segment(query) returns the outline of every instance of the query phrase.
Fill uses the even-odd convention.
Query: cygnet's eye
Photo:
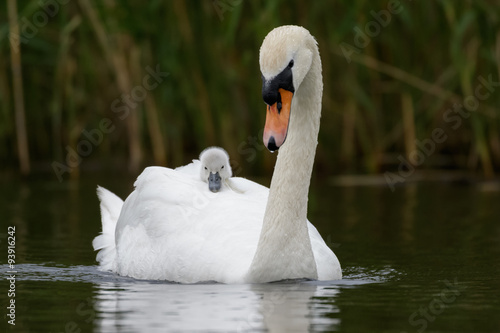
[[[208,170],[207,167],[204,167],[205,170]]]
[[[292,68],[294,64],[294,60],[293,59],[289,62],[288,67],[291,68]]]
[[[223,169],[224,169],[224,165],[220,168]]]

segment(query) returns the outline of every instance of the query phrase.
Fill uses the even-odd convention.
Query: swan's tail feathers
[[[102,187],[98,186],[97,189],[97,194],[100,201],[100,205],[102,225],[102,233],[95,238],[92,243],[94,250],[99,250],[96,258],[100,265],[102,270],[113,270],[116,256],[115,239],[115,229],[124,202],[117,196],[113,193]]]

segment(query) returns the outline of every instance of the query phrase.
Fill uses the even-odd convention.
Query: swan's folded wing
[[[268,188],[257,183],[249,180],[245,178],[237,177],[233,177],[226,180],[226,182],[229,188],[234,191],[241,194],[256,195],[264,195],[267,197],[269,190]]]
[[[191,173],[193,163],[177,169],[185,170],[181,172],[169,168],[161,167],[147,167],[139,176],[134,184],[136,190],[140,190],[154,184],[155,188],[158,183],[165,183],[166,185],[170,185],[177,182],[183,183],[187,182],[192,184],[196,180],[192,171]]]
[[[201,162],[198,160],[192,160],[192,163],[182,166],[175,168],[175,172],[176,171],[190,175],[197,176],[199,176],[201,166]]]
[[[125,201],[116,230],[117,240],[126,226],[134,228],[139,225],[143,225],[147,229],[154,226],[149,224],[152,221],[158,221],[159,217],[169,221],[169,226],[175,228],[180,221],[179,217],[185,213],[183,208],[192,206],[193,200],[197,192],[196,189],[200,182],[194,176],[164,167],[148,167],[143,171],[134,184],[135,189]]]
[[[213,194],[198,177],[167,168],[149,167],[141,174],[135,184],[136,188],[125,202],[117,227],[118,270],[120,274],[143,278],[190,282],[213,280],[225,282],[241,281],[249,266],[253,257],[260,233],[268,190],[264,187],[243,179],[238,182],[248,191],[261,191],[262,195],[241,194],[228,189]]]
[[[314,255],[316,263],[318,276],[318,280],[324,281],[325,280],[337,280],[342,278],[342,273],[340,268],[340,264],[338,259],[334,253],[326,243],[322,237],[319,233],[315,226],[308,221],[308,228],[309,236],[311,241],[311,245]],[[327,235],[327,240],[330,245],[331,235]]]

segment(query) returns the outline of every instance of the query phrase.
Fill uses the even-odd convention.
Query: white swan
[[[229,161],[229,156],[225,150],[219,147],[210,147],[202,151],[199,158],[201,163],[200,170],[200,176],[201,180],[207,183],[211,192],[218,192],[224,183],[225,185],[228,178],[232,176],[232,170]]]
[[[226,190],[215,193],[206,190],[206,183],[200,180],[199,161],[175,170],[158,167],[148,167],[137,179],[134,190],[124,203],[112,193],[99,187],[98,192],[101,203],[103,233],[94,239],[94,249],[100,250],[97,256],[102,268],[139,279],[159,279],[187,283],[214,281],[225,283],[256,283],[301,278],[328,280],[340,279],[342,275],[339,261],[312,224],[307,221],[308,190],[313,166],[321,111],[322,85],[321,62],[316,41],[305,28],[294,26],[284,26],[272,30],[264,40],[260,50],[260,63],[263,80],[263,99],[268,104],[264,140],[265,145],[272,151],[280,148],[270,189],[241,178],[231,177],[231,185],[239,191]]]

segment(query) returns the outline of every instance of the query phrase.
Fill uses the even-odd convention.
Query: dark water
[[[500,332],[500,192],[497,187],[435,183],[410,184],[399,188],[393,193],[386,187],[333,187],[326,182],[315,182],[311,188],[309,217],[340,259],[344,274],[343,281],[282,283],[247,285],[199,284],[185,285],[136,280],[98,271],[90,241],[100,232],[100,220],[95,188],[97,182],[124,197],[131,191],[131,180],[120,181],[113,177],[60,183],[49,180],[35,180],[25,183],[13,180],[1,182],[0,211],[1,324],[9,332],[266,332],[340,331],[346,332]],[[16,226],[15,297],[8,297],[7,226]],[[11,299],[15,300],[15,326],[8,324],[7,307]]]

